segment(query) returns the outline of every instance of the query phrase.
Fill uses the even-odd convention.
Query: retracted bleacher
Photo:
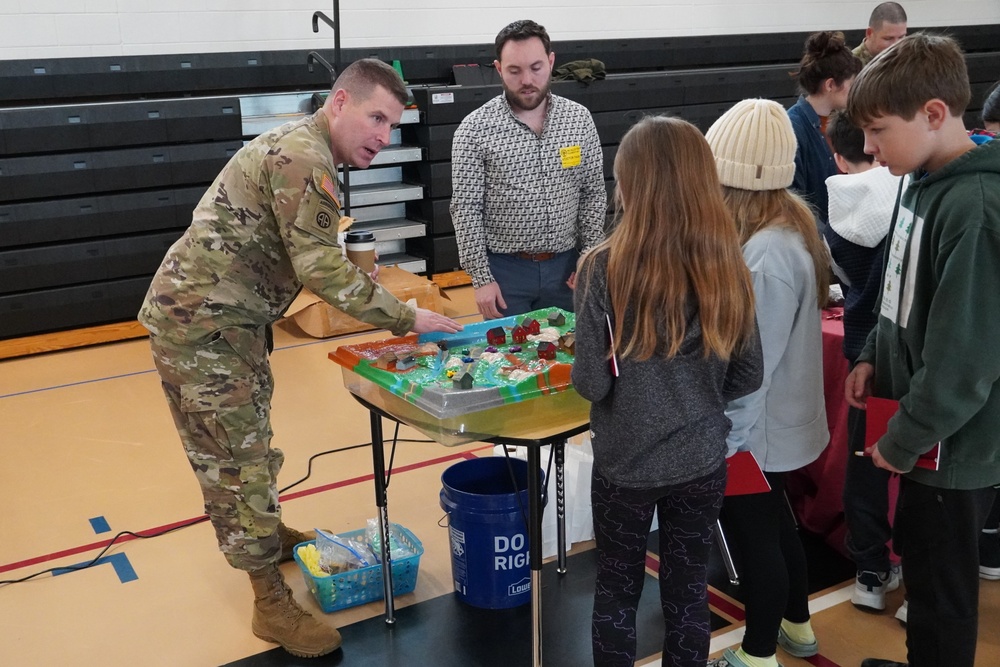
[[[244,142],[278,120],[256,116],[257,96],[281,93],[300,106],[328,85],[328,73],[306,67],[308,50],[81,58],[49,58],[0,61],[0,340],[134,319],[153,272],[167,248],[189,224],[193,206],[227,160]],[[790,106],[797,94],[791,77],[808,32],[611,40],[577,40],[553,44],[558,64],[587,57],[604,61],[609,77],[587,86],[573,82],[554,82],[553,90],[590,108],[602,142],[608,190],[614,189],[610,169],[620,137],[645,113],[668,113],[684,117],[705,130],[724,110],[743,97],[770,97]],[[420,231],[393,231],[408,252],[425,260],[428,273],[439,274],[460,268],[449,209],[451,190],[450,150],[455,128],[465,115],[501,91],[491,70],[494,57],[492,44],[343,49],[343,63],[367,56],[399,61],[419,107],[412,124],[403,125],[399,153],[386,152],[381,169],[359,175],[357,206],[370,205],[371,217],[407,216]],[[972,127],[984,92],[1000,74],[1000,25],[929,29],[953,34],[966,49],[974,102],[965,121]],[[394,203],[386,204],[371,195],[393,177],[404,182],[392,183]],[[453,86],[456,66],[463,66],[479,85]],[[847,32],[849,44],[860,41],[862,31]]]

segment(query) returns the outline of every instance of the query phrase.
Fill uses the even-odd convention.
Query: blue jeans
[[[611,483],[594,470],[591,493],[598,563],[592,624],[592,642],[595,667],[632,667],[636,656],[636,613],[644,582],[647,543],[654,508],[659,519],[659,588],[664,619],[663,664],[675,667],[705,667],[711,638],[707,585],[707,571],[714,527],[721,507],[726,484],[726,465],[707,475],[685,483],[652,489],[628,489]]]
[[[575,249],[556,254],[550,260],[538,261],[524,259],[512,254],[487,253],[490,269],[500,289],[507,307],[501,311],[504,316],[516,315],[547,307],[558,307],[569,312],[573,312],[573,292],[566,283],[570,276],[576,269],[576,264],[579,254]]]

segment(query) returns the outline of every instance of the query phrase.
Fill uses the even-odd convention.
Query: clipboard
[[[866,401],[866,418],[865,449],[863,453],[855,452],[856,455],[871,456],[870,450],[887,431],[887,423],[898,410],[899,402],[895,400],[875,397],[868,397]],[[920,455],[915,463],[915,467],[936,471],[940,469],[941,443],[938,442],[927,452]]]
[[[727,484],[724,496],[734,496],[769,492],[771,488],[758,462],[750,451],[739,451],[726,459],[727,467]]]

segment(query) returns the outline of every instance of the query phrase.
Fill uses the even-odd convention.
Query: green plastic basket
[[[313,575],[299,557],[298,548],[314,541],[298,544],[293,551],[294,559],[299,566],[307,586],[324,612],[328,613],[385,598],[381,564],[320,577]],[[399,542],[413,553],[405,557],[392,560],[393,594],[400,595],[412,592],[416,585],[420,558],[424,552],[421,542],[406,528],[398,524],[392,524]],[[364,541],[366,531],[362,529],[341,534],[342,538]]]

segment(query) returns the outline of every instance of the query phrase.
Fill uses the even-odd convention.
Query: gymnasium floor
[[[121,540],[92,568],[0,586],[0,666],[106,666],[425,665],[503,667],[530,664],[530,608],[495,611],[473,609],[452,595],[448,539],[438,501],[441,472],[464,457],[492,454],[492,448],[479,442],[454,449],[426,443],[400,443],[389,488],[389,518],[415,532],[425,547],[415,592],[397,598],[397,627],[390,629],[381,621],[381,601],[324,616],[344,633],[344,649],[314,661],[295,659],[250,632],[252,593],[246,575],[229,567],[217,550],[212,529],[205,521],[154,538]],[[49,568],[90,562],[120,530],[153,534],[200,518],[203,502],[165,407],[144,339],[0,362],[0,474],[6,505],[0,533],[0,580],[15,580]],[[289,328],[278,327],[272,363],[277,385],[273,407],[274,443],[287,455],[280,478],[284,511],[286,523],[304,529],[317,526],[340,532],[361,528],[375,514],[369,448],[355,447],[370,440],[368,415],[344,390],[339,369],[326,356],[339,344],[385,336],[384,332],[320,341]],[[806,662],[778,652],[783,665],[856,666],[864,656],[904,659],[904,633],[891,614],[902,600],[902,590],[889,595],[889,610],[881,615],[860,613],[849,603],[852,566],[813,536],[804,535],[812,572],[814,623],[822,653]],[[592,542],[574,545],[567,575],[560,577],[549,563],[543,573],[543,664],[564,667],[589,664],[589,610],[593,581]],[[738,588],[729,585],[717,558],[712,570],[713,653],[740,642],[743,615]],[[1000,665],[1000,582],[984,582],[978,666]],[[659,618],[654,569],[650,569],[640,613],[641,664],[658,664]],[[476,319],[470,287],[450,289],[449,314],[468,322]],[[293,562],[282,567],[302,606],[322,616]],[[424,439],[405,427],[399,437]],[[309,473],[310,457],[331,450],[343,450],[314,459]]]

